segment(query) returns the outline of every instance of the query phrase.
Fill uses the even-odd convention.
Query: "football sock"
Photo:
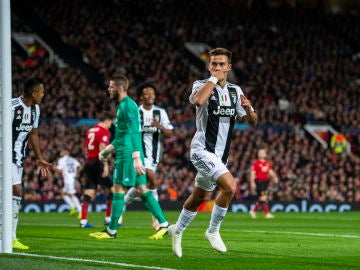
[[[148,190],[150,191],[152,195],[155,199],[157,202],[158,200],[158,194],[157,189],[152,189]]]
[[[257,201],[253,210],[255,213],[260,207],[260,205]]]
[[[262,205],[261,205],[263,210],[266,216],[267,213],[269,213],[269,207],[266,203],[262,203]]]
[[[176,223],[175,232],[177,234],[182,234],[184,230],[185,230],[195,217],[197,213],[198,212],[193,212],[183,208]]]
[[[81,207],[82,214],[81,215],[81,220],[87,220],[88,213],[88,209],[91,199],[91,197],[87,195],[84,195],[84,197]]]
[[[133,187],[131,187],[127,192],[125,196],[125,205],[128,205],[132,203],[137,196],[136,189]]]
[[[19,210],[21,203],[21,197],[16,196],[12,196],[12,229],[13,239],[16,239],[16,233],[19,216]]]
[[[113,193],[112,208],[111,216],[111,220],[109,226],[109,232],[112,233],[118,229],[118,221],[120,217],[122,214],[124,206],[124,200],[125,194],[123,193]]]
[[[77,196],[75,195],[74,194],[71,198],[73,204],[76,208],[79,213],[81,212],[81,205],[79,200]]]
[[[227,212],[227,208],[223,208],[215,204],[212,211],[210,223],[208,230],[209,233],[213,233],[219,231],[220,227],[221,224]]]
[[[167,220],[164,215],[162,210],[158,202],[158,201],[155,200],[150,191],[148,191],[146,192],[140,196],[144,203],[146,207],[159,222],[159,224],[166,224]]]
[[[65,195],[64,194],[63,199],[70,207],[71,210],[74,206],[74,205],[69,195]]]
[[[106,205],[106,218],[109,218],[110,221],[111,212],[112,204],[113,197],[113,193],[111,191],[108,197],[107,196]]]

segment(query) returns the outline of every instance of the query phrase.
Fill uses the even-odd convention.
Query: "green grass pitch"
[[[117,238],[109,240],[98,240],[88,237],[89,233],[103,230],[103,213],[89,213],[90,222],[98,227],[94,229],[80,229],[78,220],[64,213],[21,214],[18,229],[18,236],[24,244],[29,245],[30,249],[26,251],[14,250],[15,254],[0,254],[0,269],[9,270],[43,270],[71,269],[76,270],[113,269],[263,269],[270,270],[295,269],[360,269],[360,212],[332,213],[276,213],[276,219],[265,219],[260,212],[256,221],[243,213],[228,213],[222,225],[221,233],[228,250],[227,254],[220,254],[212,249],[204,236],[210,217],[210,213],[199,213],[195,219],[183,235],[183,258],[177,258],[171,251],[171,239],[167,235],[166,239],[154,241],[147,238],[155,232],[151,227],[151,218],[148,212],[128,211],[124,219],[124,226],[119,229]],[[172,224],[176,221],[179,213],[166,211],[166,215]]]

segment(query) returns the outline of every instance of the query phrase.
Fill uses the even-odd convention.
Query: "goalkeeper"
[[[134,100],[127,95],[127,91],[129,83],[127,78],[121,74],[115,74],[111,77],[108,90],[111,98],[118,103],[115,126],[115,139],[99,153],[99,158],[106,162],[112,150],[115,150],[116,154],[113,176],[113,185],[114,191],[113,195],[111,219],[110,224],[101,232],[90,233],[90,236],[99,239],[111,239],[116,237],[118,226],[118,219],[122,214],[124,206],[124,197],[128,188],[135,187],[146,207],[159,222],[160,228],[150,239],[162,239],[167,232],[169,224],[157,200],[155,200],[150,191],[146,189],[146,178],[144,165],[144,157],[142,147],[140,119],[139,114],[138,107]]]

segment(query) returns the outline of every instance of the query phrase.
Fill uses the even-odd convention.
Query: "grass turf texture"
[[[171,251],[171,240],[169,236],[162,240],[153,241],[147,238],[155,232],[151,227],[151,219],[148,212],[128,211],[124,219],[125,224],[118,231],[117,239],[98,240],[88,237],[89,233],[103,230],[103,214],[91,212],[89,221],[98,228],[92,229],[80,229],[78,220],[64,213],[30,214],[21,214],[18,230],[18,236],[23,244],[31,246],[28,251],[13,250],[23,254],[39,255],[42,257],[31,257],[15,254],[0,254],[0,269],[52,270],[61,269],[91,270],[96,269],[240,269],[318,269],[359,269],[360,253],[360,212],[335,213],[276,213],[276,219],[264,219],[260,213],[255,221],[246,213],[228,213],[223,223],[221,233],[229,252],[223,255],[213,250],[203,235],[211,217],[209,213],[199,213],[190,226],[183,235],[183,258],[177,258]],[[175,223],[179,212],[166,212],[169,221]]]

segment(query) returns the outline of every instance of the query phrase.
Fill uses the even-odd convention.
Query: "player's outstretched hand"
[[[38,166],[37,173],[40,174],[42,176],[47,176],[51,174],[50,170],[53,166],[54,165],[42,159],[38,159],[37,161],[36,159],[37,168]]]

